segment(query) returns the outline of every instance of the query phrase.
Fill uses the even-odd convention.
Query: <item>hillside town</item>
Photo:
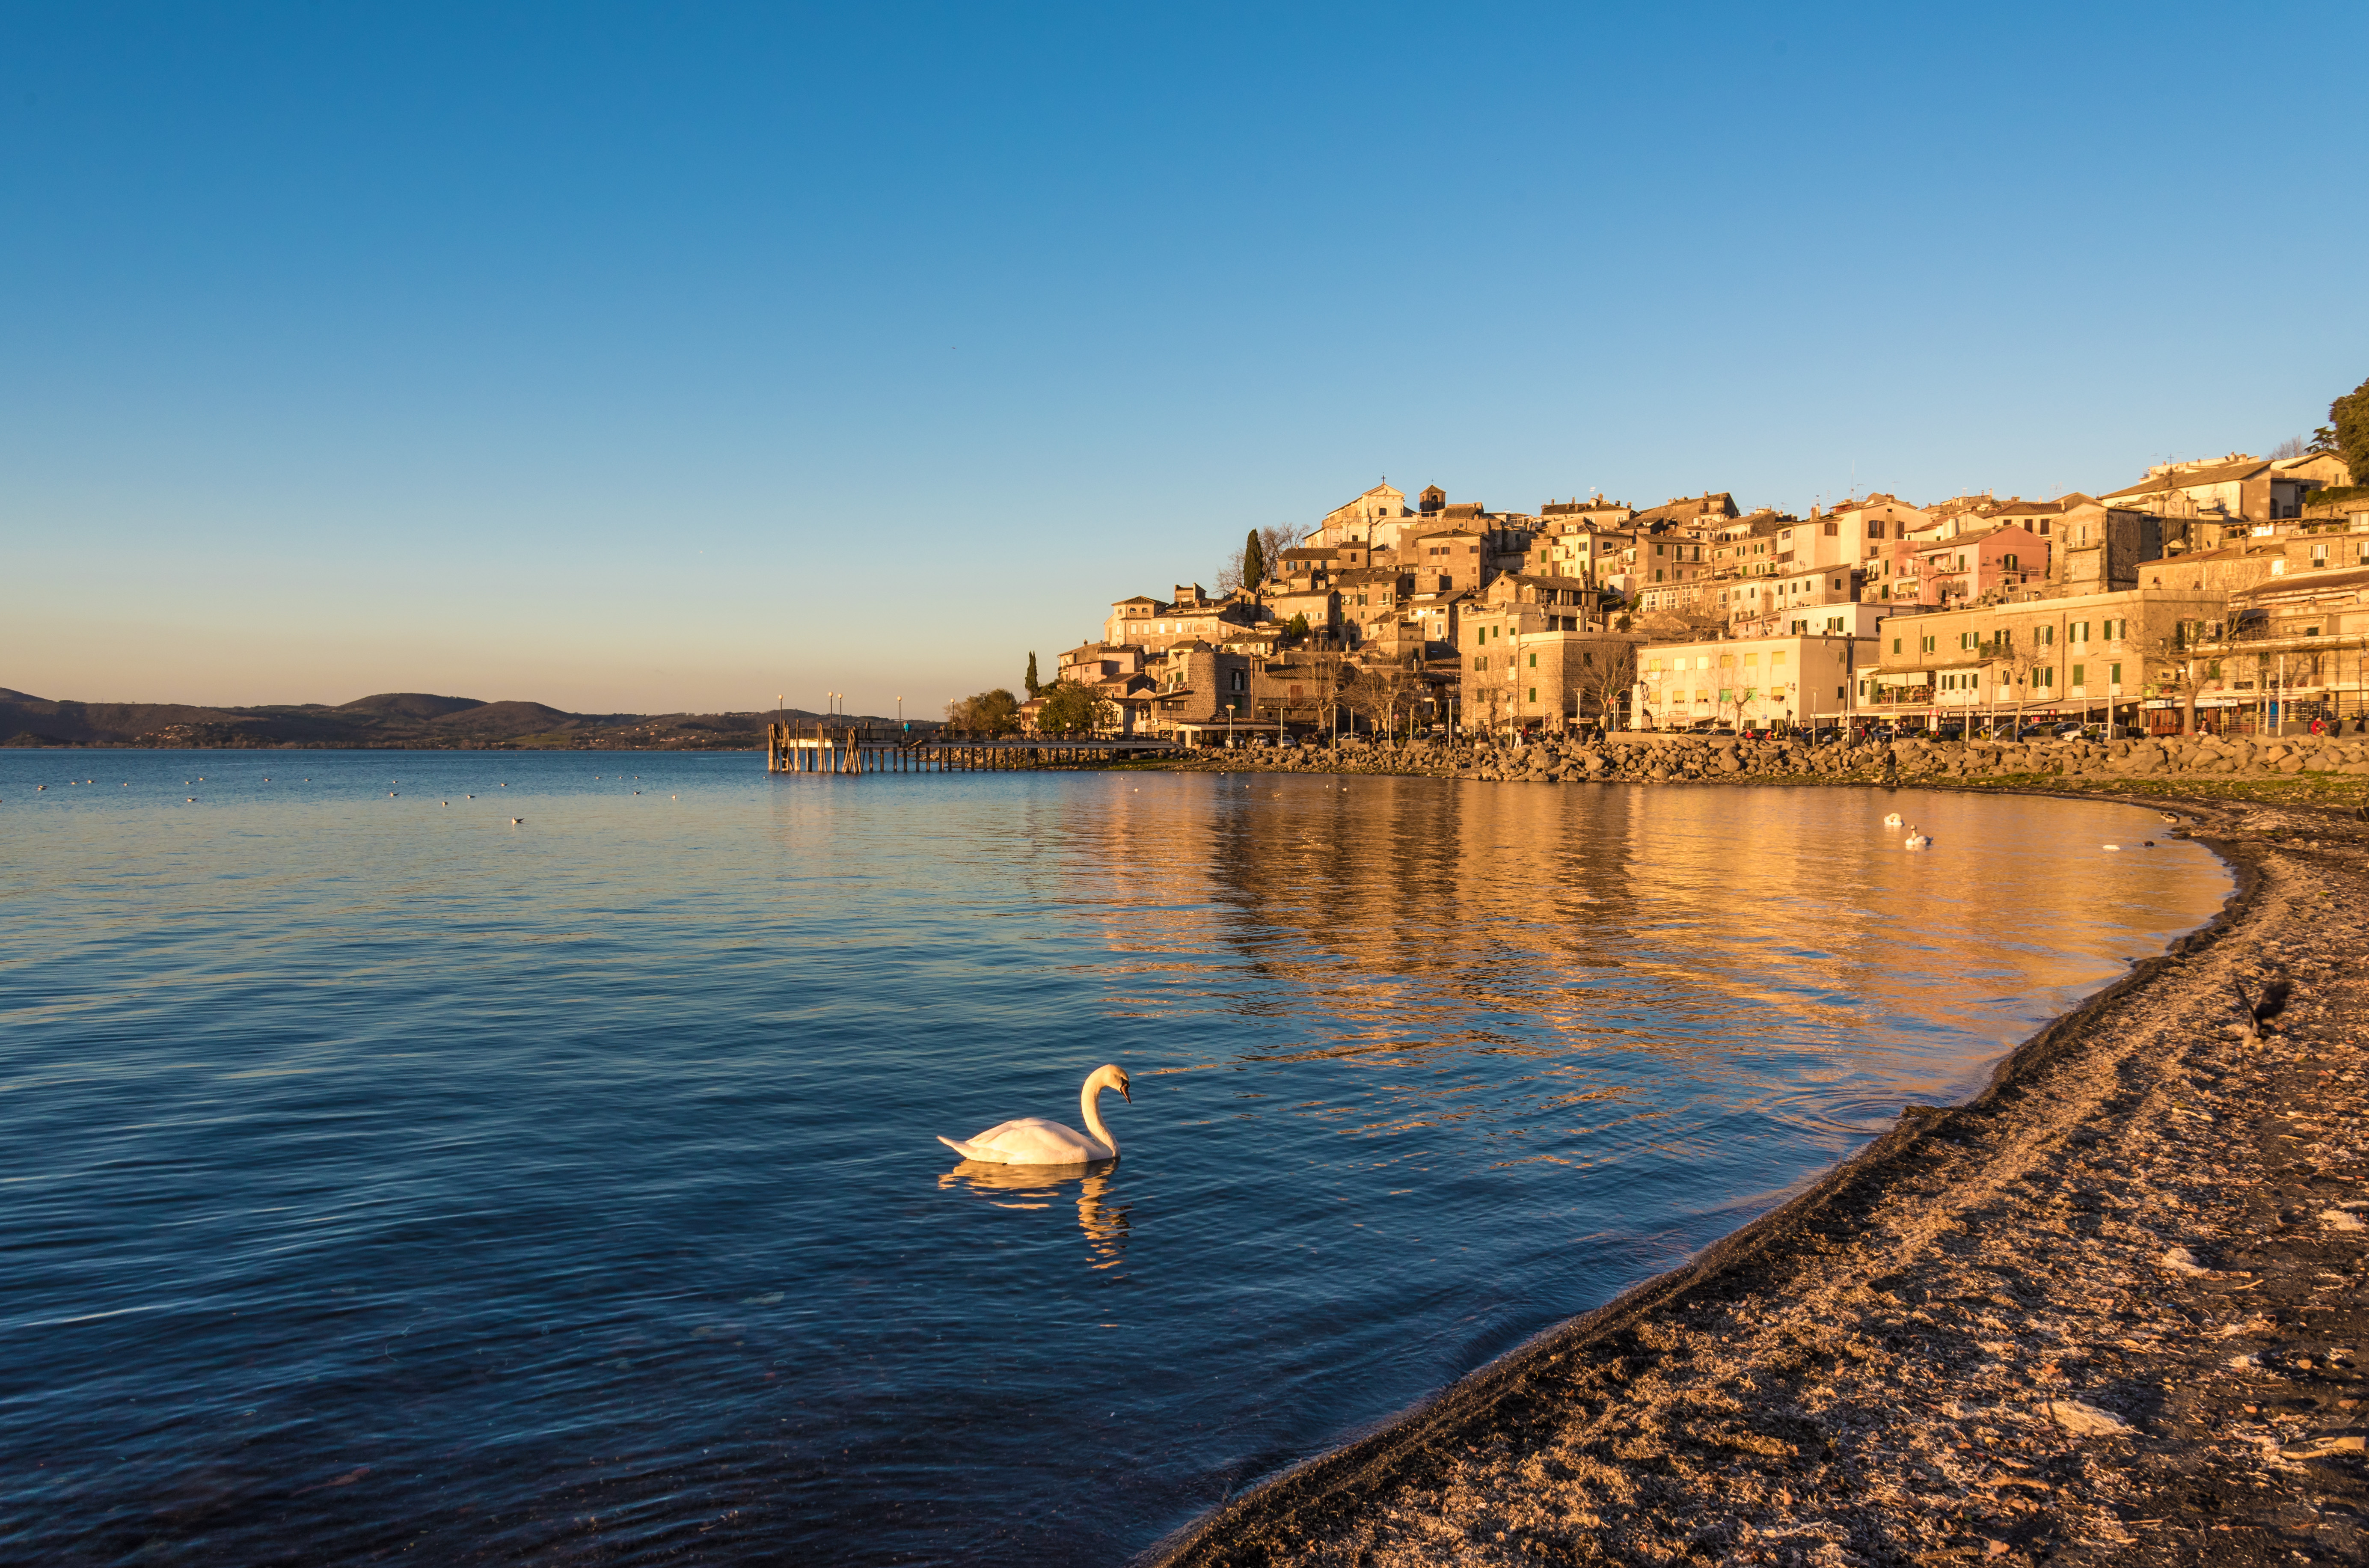
[[[1253,532],[1212,592],[1195,582],[1113,602],[1097,638],[1060,654],[1057,676],[1019,705],[1020,724],[1220,745],[1291,743],[1348,733],[1522,735],[1608,729],[1792,734],[1851,730],[1941,738],[2051,729],[2158,735],[2276,732],[2362,718],[2369,658],[2369,486],[2358,486],[2333,430],[2267,458],[2240,454],[2158,464],[2120,487],[2041,499],[1979,492],[1926,503],[1876,491],[1795,516],[1711,490],[1644,508],[1595,495],[1516,511],[1378,483],[1303,529]]]

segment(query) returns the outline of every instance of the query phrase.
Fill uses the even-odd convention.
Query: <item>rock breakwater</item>
[[[1534,783],[1800,781],[1939,784],[1993,782],[2129,784],[2145,780],[2177,781],[2183,785],[2216,782],[2369,779],[2369,737],[2155,738],[2099,741],[1913,741],[1814,743],[1805,739],[1625,734],[1607,738],[1551,737],[1518,744],[1476,744],[1431,741],[1389,744],[1354,738],[1334,747],[1216,753],[1181,765],[1221,769],[1250,767],[1281,772],[1397,773]]]

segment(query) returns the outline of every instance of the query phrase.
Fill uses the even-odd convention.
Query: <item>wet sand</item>
[[[2362,1125],[2369,1013],[2369,823],[2323,807],[2195,803],[2179,808],[2240,876],[2223,915],[2023,1045],[1970,1105],[1906,1110],[1896,1127],[1808,1192],[1676,1271],[1531,1343],[1368,1437],[1245,1494],[1151,1554],[1163,1565],[1660,1564],[2279,1563],[2369,1560],[2364,1258],[2369,1251],[2369,1135]],[[2046,924],[2057,912],[2002,910],[2001,920]]]

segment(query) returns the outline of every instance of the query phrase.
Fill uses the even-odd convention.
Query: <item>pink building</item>
[[[1952,538],[1912,544],[1916,566],[1915,601],[1931,607],[1974,601],[1996,590],[2041,585],[2047,581],[2050,543],[2020,524],[2009,524],[1962,533]],[[1882,579],[1893,601],[1909,597],[1905,575]]]

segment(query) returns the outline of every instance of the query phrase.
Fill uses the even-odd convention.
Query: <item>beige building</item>
[[[1585,585],[1567,579],[1521,579],[1508,576],[1494,582],[1486,601],[1465,606],[1457,652],[1457,704],[1463,727],[1479,730],[1562,729],[1574,725],[1615,724],[1633,675],[1637,635],[1606,630],[1573,595],[1594,596]]]
[[[2116,722],[2133,722],[2163,658],[2192,635],[2182,629],[2188,622],[2215,622],[2224,614],[2225,594],[2145,589],[2081,597],[2059,597],[1889,616],[1879,625],[1879,658],[1860,680],[1860,698],[1866,712],[1922,722],[1973,718],[2020,721],[2114,715]]]
[[[1116,602],[1105,623],[1103,642],[1112,645],[1132,645],[1157,651],[1183,642],[1221,638],[1240,635],[1260,625],[1268,616],[1263,605],[1246,594],[1211,597],[1197,585],[1176,585],[1171,601],[1163,601],[1150,596],[1139,596]]]
[[[1336,544],[1351,538],[1364,540],[1375,525],[1412,515],[1403,493],[1384,482],[1325,514],[1310,543],[1323,545]]]
[[[2264,522],[2300,518],[2308,496],[2318,489],[2346,482],[2346,471],[2340,460],[2322,454],[2271,461],[2233,452],[2222,459],[2155,465],[2140,482],[2100,498],[2105,503],[2173,518],[2208,517],[2225,521]]]
[[[1707,727],[1825,726],[1848,722],[1855,714],[1854,684],[1861,669],[1875,660],[1873,637],[1788,635],[1649,645],[1638,649],[1639,669],[1631,707],[1631,728],[1665,729]]]
[[[2283,538],[2248,541],[2249,564],[2259,569],[2249,583],[2228,593],[2226,613],[2196,624],[2177,682],[2157,698],[2163,707],[2185,709],[2192,697],[2203,727],[2299,726],[2313,718],[2353,718],[2364,713],[2364,665],[2369,665],[2369,520],[2358,530],[2332,519]],[[2146,568],[2174,573],[2186,563],[2165,562]],[[2158,713],[2159,728],[2171,728],[2171,715]]]

